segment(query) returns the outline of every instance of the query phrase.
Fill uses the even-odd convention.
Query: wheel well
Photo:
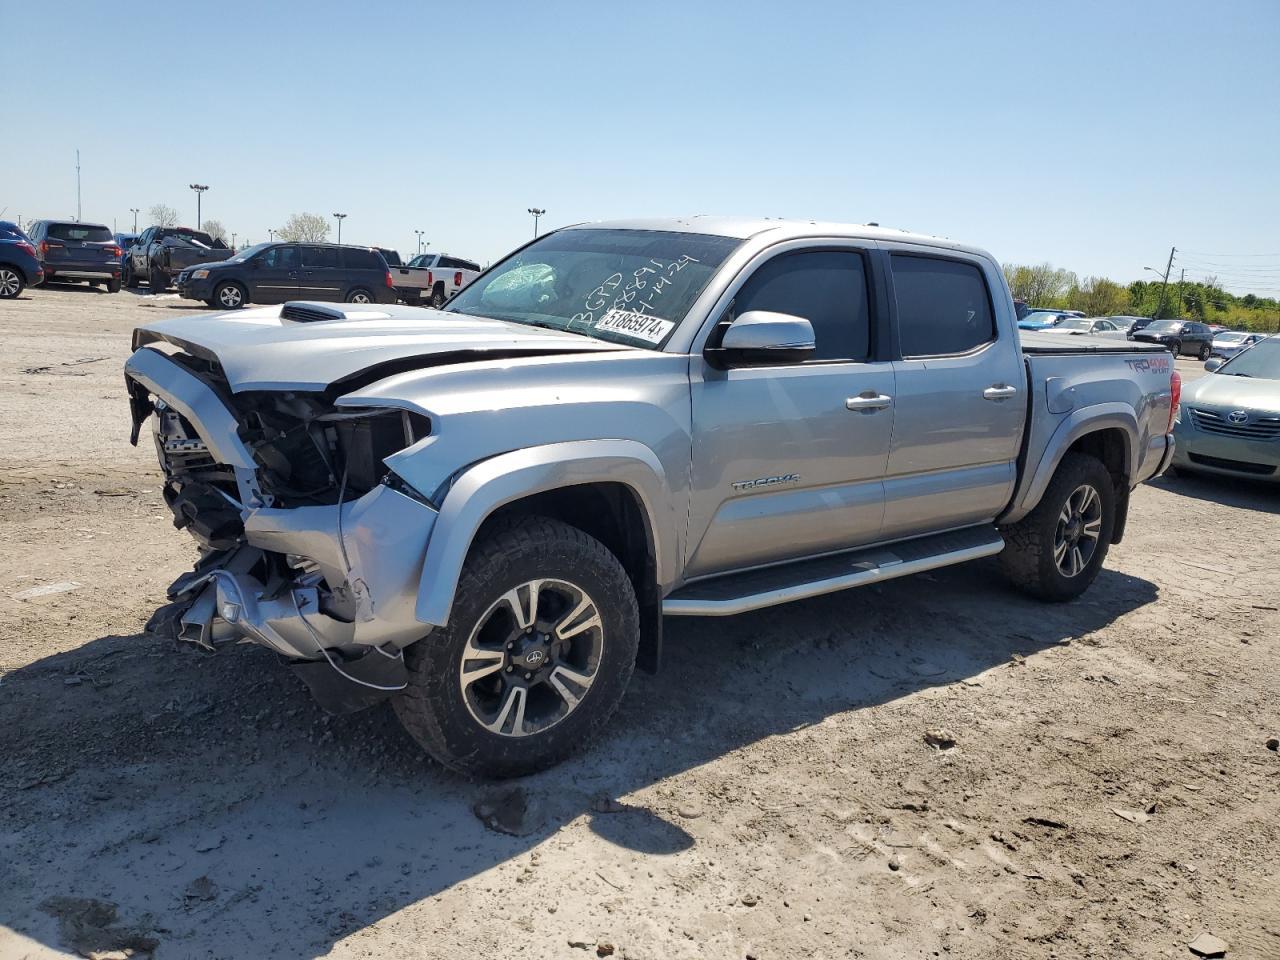
[[[614,481],[576,485],[535,494],[504,505],[487,518],[476,533],[474,543],[498,528],[527,516],[545,516],[576,527],[601,542],[619,560],[634,585],[640,610],[641,634],[637,665],[648,672],[655,672],[660,660],[662,637],[661,622],[661,597],[657,594],[656,545],[646,512],[637,494],[625,484]]]
[[[1111,542],[1118,543],[1124,536],[1129,500],[1129,476],[1131,470],[1126,433],[1119,428],[1107,428],[1086,434],[1075,441],[1068,450],[1088,454],[1102,462],[1111,476],[1115,493],[1115,514]]]

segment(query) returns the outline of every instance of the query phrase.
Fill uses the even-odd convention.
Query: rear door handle
[[[846,398],[846,408],[851,411],[872,412],[890,407],[893,397],[881,394],[875,394],[869,391],[858,396]]]
[[[1015,386],[1005,385],[993,385],[983,390],[983,397],[988,400],[999,401],[1015,397],[1018,391]]]

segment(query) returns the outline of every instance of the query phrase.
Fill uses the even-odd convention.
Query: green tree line
[[[1191,319],[1250,331],[1275,332],[1280,329],[1280,300],[1251,294],[1238,295],[1227,292],[1213,276],[1198,282],[1169,282],[1162,292],[1162,282],[1135,281],[1125,286],[1104,277],[1087,277],[1082,280],[1073,272],[1044,263],[1039,265],[1005,264],[1003,268],[1014,297],[1036,307],[1079,310],[1090,316],[1125,315]]]

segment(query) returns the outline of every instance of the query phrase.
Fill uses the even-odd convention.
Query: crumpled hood
[[[1257,378],[1210,373],[1184,386],[1181,402],[1185,404],[1205,405],[1272,413],[1280,413],[1280,381]]]
[[[319,391],[371,368],[388,365],[388,372],[453,362],[515,356],[626,350],[631,348],[560,331],[415,307],[295,302],[287,306],[344,314],[343,318],[304,322],[281,317],[283,307],[275,306],[215,314],[192,314],[152,323],[134,330],[133,347],[163,341],[220,364],[232,392],[271,390]]]

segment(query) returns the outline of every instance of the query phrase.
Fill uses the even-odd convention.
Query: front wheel
[[[1025,518],[1002,530],[1006,543],[1000,558],[1005,575],[1018,589],[1044,600],[1059,602],[1078,597],[1097,576],[1107,553],[1114,524],[1116,495],[1111,475],[1101,461],[1091,455],[1069,452],[1063,459],[1040,502]]]
[[[1211,348],[1210,344],[1206,343],[1201,346],[1198,357],[1199,361],[1206,361],[1210,358],[1211,352]]]
[[[424,749],[443,764],[467,774],[498,778],[525,775],[551,766],[586,746],[599,732],[619,704],[634,668],[639,637],[639,614],[634,589],[620,562],[602,543],[578,529],[555,520],[533,516],[475,543],[463,568],[448,624],[404,650],[410,683],[393,703],[400,721]]]
[[[122,271],[124,286],[130,289],[135,289],[139,287],[140,283],[139,279],[133,270],[130,263],[126,262]]]
[[[152,267],[149,274],[149,286],[152,293],[161,293],[168,289],[170,282],[170,277],[163,271]]]
[[[7,266],[0,266],[0,299],[13,299],[18,297],[22,292],[25,286],[25,281],[22,275],[16,270]]]
[[[243,306],[247,298],[244,290],[240,285],[233,282],[224,282],[215,289],[211,303],[220,308],[230,310],[237,309]]]

